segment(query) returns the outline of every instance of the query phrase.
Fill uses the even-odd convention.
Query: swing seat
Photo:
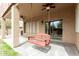
[[[39,46],[41,47],[48,46],[50,42],[50,38],[51,40],[50,35],[42,33],[39,34],[37,34],[33,36],[29,36],[28,39],[29,42]]]

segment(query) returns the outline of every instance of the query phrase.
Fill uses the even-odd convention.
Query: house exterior
[[[28,37],[30,35],[34,35],[38,33],[45,33],[45,21],[49,21],[58,20],[62,19],[62,25],[63,23],[62,27],[63,25],[62,29],[63,28],[62,38],[61,42],[65,42],[75,44],[78,50],[79,50],[79,16],[78,18],[79,14],[79,4],[74,4],[70,3],[66,4],[68,3],[63,4],[65,3],[61,4],[62,3],[55,4],[56,6],[56,8],[51,11],[51,15],[50,20],[47,20],[47,15],[45,11],[43,12],[41,11],[42,7],[42,3],[33,3],[31,6],[31,3],[3,3],[5,4],[1,4],[0,7],[1,8],[0,11],[1,29],[1,39],[2,41],[5,37],[6,33],[6,20],[9,19],[11,20],[11,31],[12,39],[13,41],[12,46],[15,47],[19,45],[19,35],[20,31],[19,26],[19,21],[21,18],[22,15],[23,17],[24,27],[23,36]]]

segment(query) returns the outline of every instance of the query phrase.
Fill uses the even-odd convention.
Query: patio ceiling
[[[30,19],[31,17],[31,11],[32,13],[32,17],[39,17],[40,15],[46,13],[45,10],[42,14],[42,10],[40,10],[44,7],[42,7],[43,3],[33,3],[32,6],[32,11],[31,8],[31,4],[29,3],[19,3],[17,6],[19,10],[20,14],[20,15],[25,17],[25,19]],[[51,10],[54,12],[56,12],[66,10],[71,8],[75,8],[74,7],[75,4],[70,4],[72,3],[68,4],[65,3],[61,4],[55,4],[56,8]],[[5,16],[5,17],[10,18],[11,18],[11,11],[9,11]]]

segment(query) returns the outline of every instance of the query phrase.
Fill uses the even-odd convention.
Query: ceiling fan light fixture
[[[48,10],[51,8],[49,6],[45,8]]]

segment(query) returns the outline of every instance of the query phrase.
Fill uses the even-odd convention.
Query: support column
[[[6,34],[6,22],[4,18],[2,17],[0,18],[1,22],[1,39],[4,39]]]
[[[17,47],[19,44],[19,31],[20,33],[19,26],[19,22],[20,16],[18,8],[14,5],[13,7],[12,5],[11,12],[11,27],[12,31],[11,29],[13,43],[13,47]]]

